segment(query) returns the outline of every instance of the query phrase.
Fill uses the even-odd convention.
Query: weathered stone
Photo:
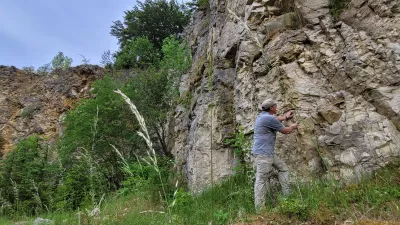
[[[299,7],[299,11],[300,11],[305,20],[312,24],[318,24],[321,16],[327,16],[329,13],[329,0],[298,0]]]
[[[39,76],[33,73],[27,73],[14,67],[0,67],[0,88],[1,92],[0,103],[0,136],[4,137],[3,153],[9,152],[17,141],[35,133],[46,136],[46,138],[51,139],[58,137],[61,127],[57,125],[59,116],[74,104],[80,98],[87,98],[91,96],[90,89],[85,87],[90,86],[94,80],[101,78],[104,74],[104,69],[98,66],[81,65],[83,66],[73,67],[63,71],[58,71],[58,77],[48,76]],[[73,97],[69,94],[74,92]]]
[[[34,225],[45,225],[54,224],[54,221],[52,220],[40,218],[36,218],[33,224]]]
[[[259,111],[258,106],[265,98],[274,98],[278,103],[279,113],[295,109],[296,115],[293,120],[299,123],[299,130],[290,135],[278,135],[275,152],[288,163],[292,173],[304,181],[324,171],[323,164],[327,162],[330,175],[345,183],[357,182],[363,176],[399,157],[400,153],[400,20],[398,1],[378,0],[352,0],[336,22],[329,13],[329,0],[295,0],[294,12],[286,12],[287,8],[282,6],[282,1],[272,0],[246,1],[231,0],[225,4],[215,1],[219,6],[218,12],[212,11],[205,15],[195,17],[193,30],[200,30],[201,22],[206,17],[214,27],[208,27],[209,31],[200,33],[201,38],[189,34],[189,43],[193,43],[194,67],[211,51],[209,41],[213,31],[213,67],[212,88],[208,89],[204,79],[194,84],[182,78],[181,89],[192,91],[195,97],[192,108],[177,108],[173,136],[174,143],[173,151],[187,177],[190,188],[196,193],[212,181],[219,181],[230,174],[235,161],[229,147],[222,144],[223,140],[235,126],[241,126],[248,135],[252,133],[254,121]],[[302,28],[298,22],[301,17],[308,24]],[[235,13],[241,21],[230,13],[228,9]]]
[[[331,105],[326,105],[322,106],[319,106],[318,108],[318,112],[328,123],[332,124],[340,119],[342,113],[338,108]]]
[[[353,166],[357,165],[358,161],[359,161],[355,155],[353,151],[355,150],[351,149],[351,148],[346,150],[340,155],[340,160],[344,165]]]
[[[262,4],[257,2],[253,2],[252,4],[246,11],[245,19],[251,22],[253,26],[261,24],[268,14],[267,8],[262,5]]]

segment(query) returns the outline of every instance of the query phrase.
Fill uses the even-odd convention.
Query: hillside
[[[98,66],[82,65],[64,70],[57,70],[48,76],[41,76],[37,74],[23,71],[14,67],[10,67],[0,66],[0,135],[1,153],[5,154],[11,150],[16,142],[33,134],[39,134],[51,143],[62,134],[62,128],[61,121],[66,112],[81,98],[90,98],[91,82],[104,76],[104,69]]]

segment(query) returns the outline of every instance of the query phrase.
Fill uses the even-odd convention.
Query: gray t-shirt
[[[264,111],[259,114],[259,115],[256,119],[254,127],[254,136],[253,155],[267,155],[271,156],[274,155],[274,149],[276,138],[276,132],[284,129],[285,127],[275,116]]]

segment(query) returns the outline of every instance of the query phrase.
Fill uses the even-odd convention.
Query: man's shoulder
[[[260,117],[261,119],[266,120],[274,120],[277,118],[273,115],[268,113],[263,113],[265,114],[261,114]]]

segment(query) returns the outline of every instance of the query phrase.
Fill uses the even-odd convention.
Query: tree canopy
[[[157,49],[161,49],[162,43],[164,39],[172,35],[176,36],[183,31],[184,27],[189,23],[190,13],[185,6],[186,5],[176,3],[174,0],[170,1],[162,0],[146,0],[143,2],[138,2],[138,5],[131,10],[126,10],[123,22],[119,20],[112,23],[114,23],[111,27],[111,35],[116,36],[122,49],[127,44],[131,41],[139,37],[146,37]]]
[[[138,68],[143,69],[147,68],[151,66],[156,66],[160,58],[158,50],[154,48],[152,43],[145,37],[139,37],[134,40],[129,42],[119,51],[115,52],[116,59],[115,64],[116,68],[121,69]]]

